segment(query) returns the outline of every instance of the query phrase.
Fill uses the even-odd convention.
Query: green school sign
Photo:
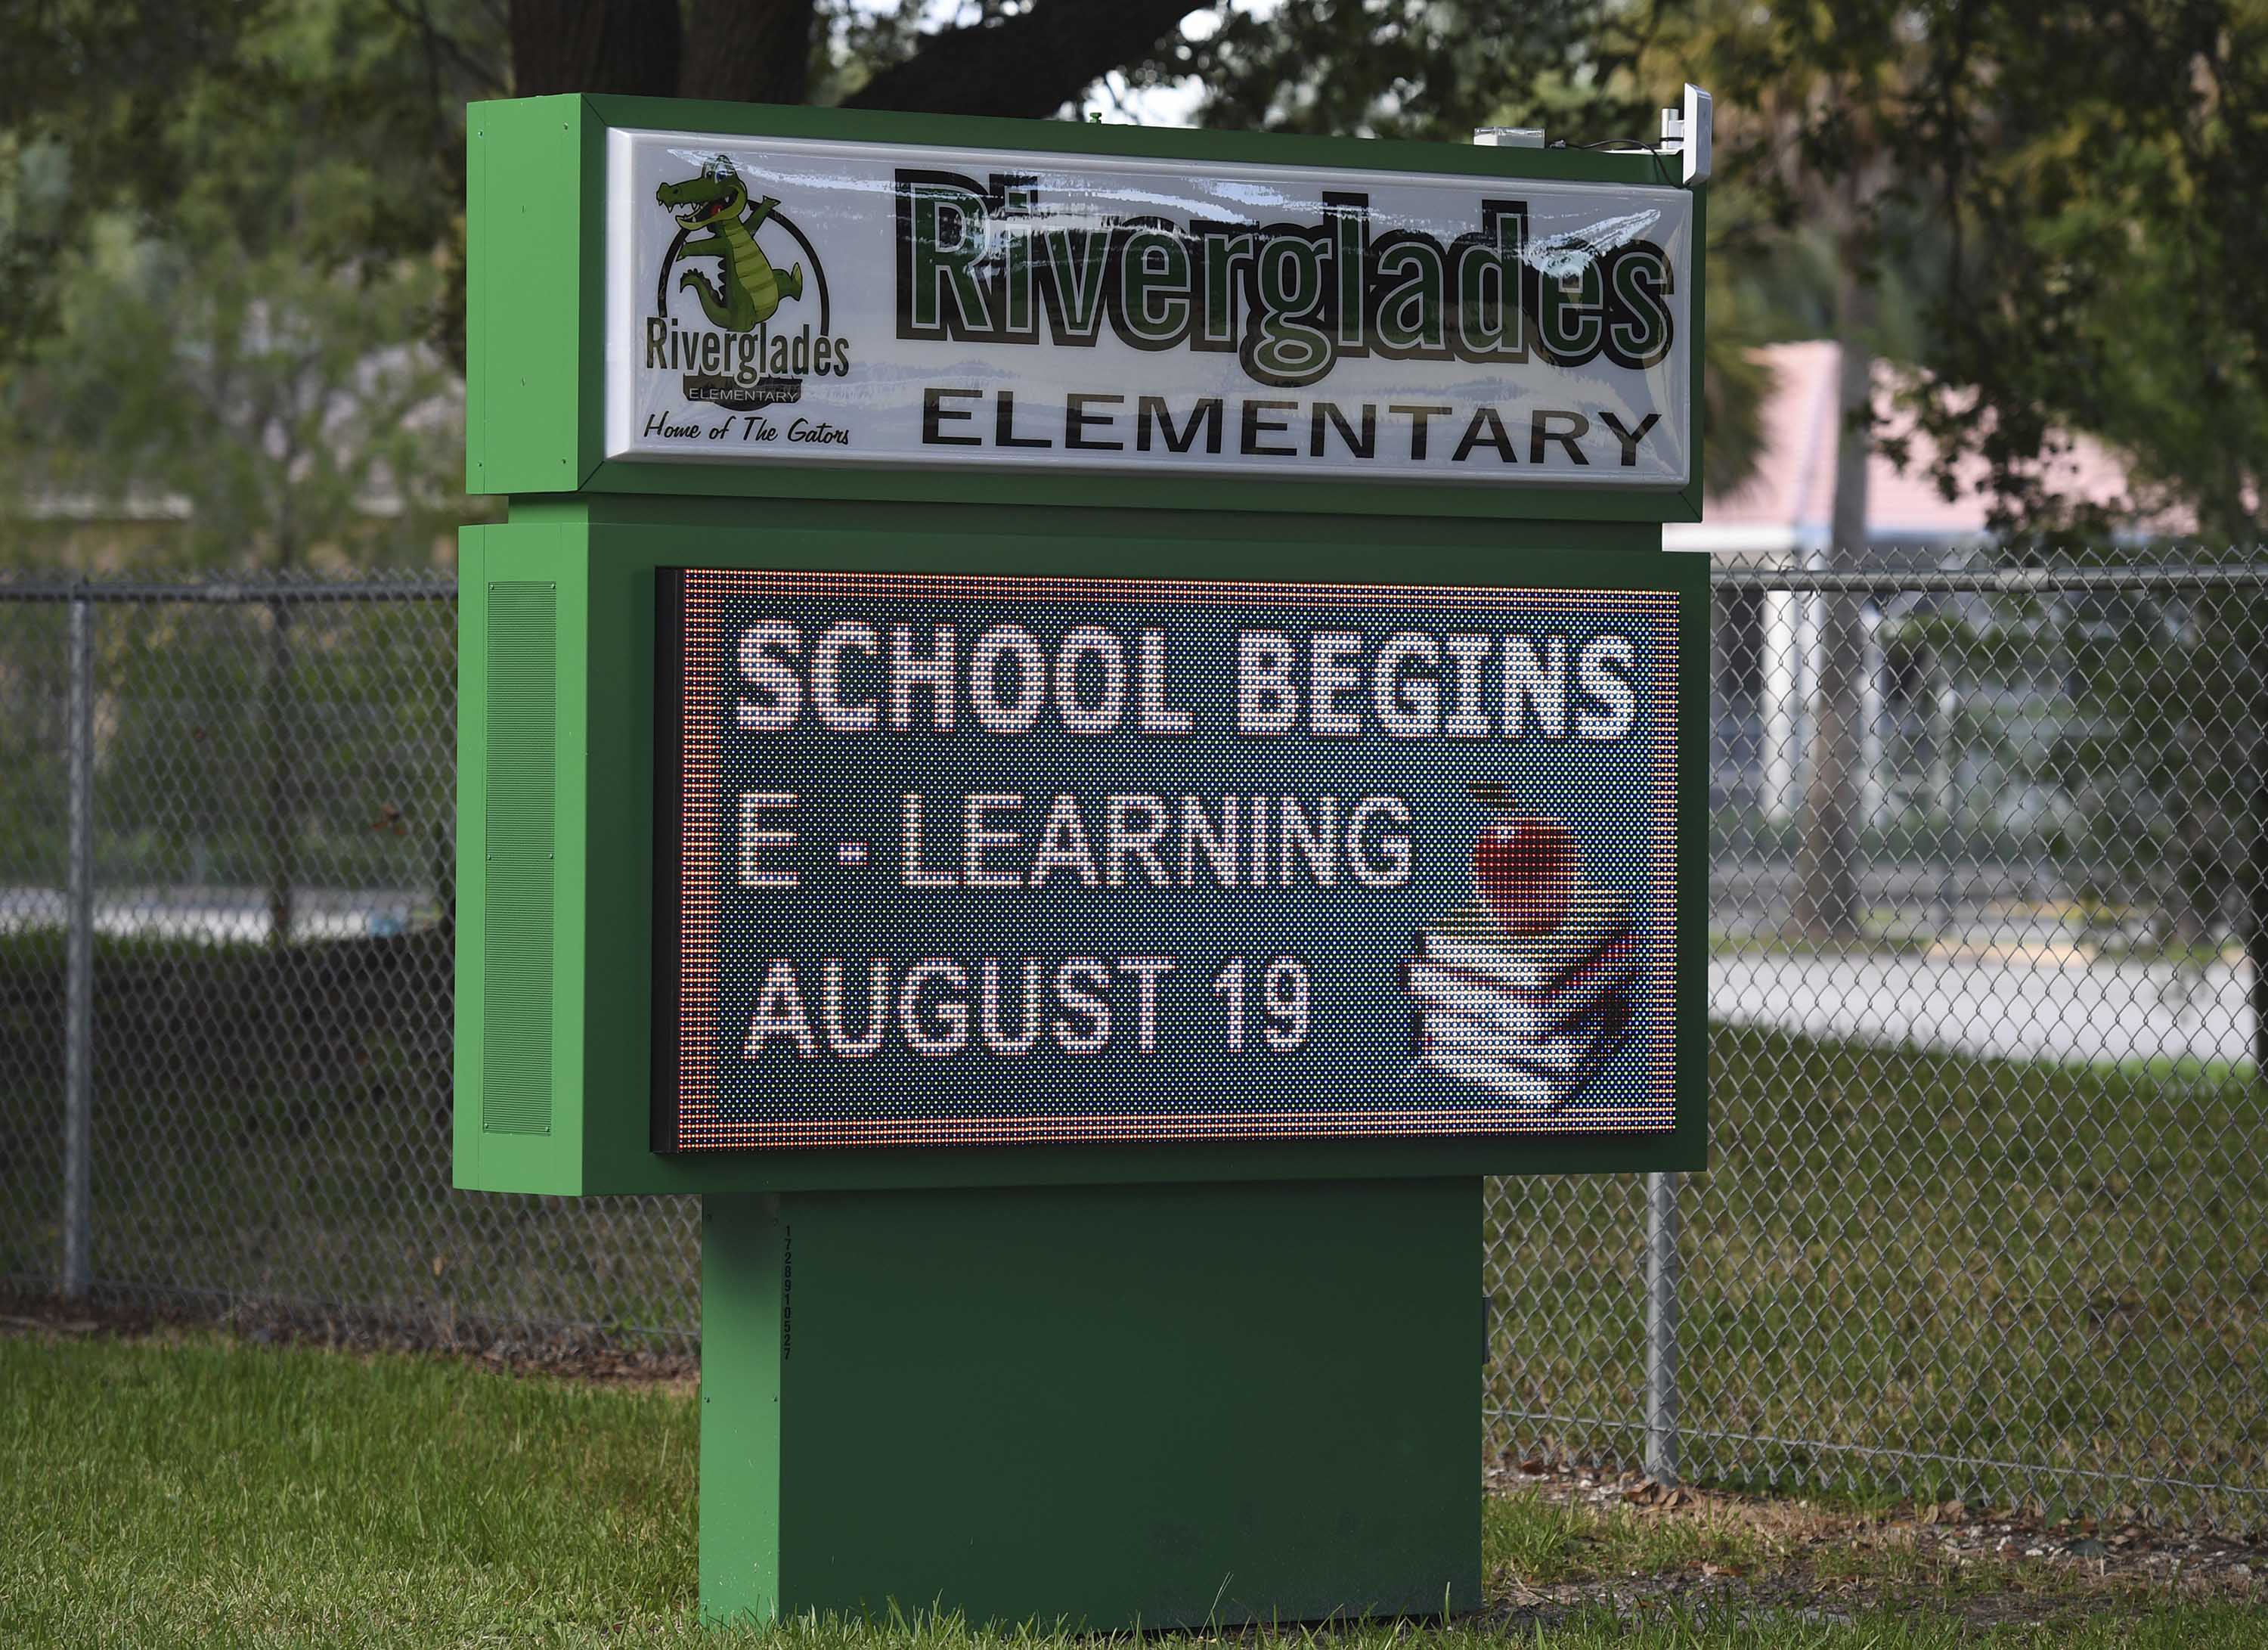
[[[703,1610],[712,1616],[932,1606],[1114,1625],[1454,1609],[1478,1601],[1471,1372],[1482,1175],[1702,1168],[1706,567],[1660,554],[1659,522],[1697,512],[1702,199],[1653,154],[1331,142],[590,98],[475,105],[469,155],[468,476],[511,511],[461,543],[457,1170],[465,1188],[573,1195],[692,1192],[703,1196]],[[1092,1444],[1106,1430],[1131,1447],[1098,1479]]]

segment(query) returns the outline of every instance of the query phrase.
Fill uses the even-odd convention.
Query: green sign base
[[[1476,1359],[1481,1342],[1479,1180],[1476,1179],[707,1195],[703,1211],[700,1604],[706,1619],[959,1610],[976,1622],[1036,1622],[1097,1630],[1454,1613],[1480,1603]]]

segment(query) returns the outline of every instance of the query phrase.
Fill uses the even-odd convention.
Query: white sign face
[[[611,458],[746,463],[834,463],[1610,486],[1682,486],[1692,474],[1690,301],[1694,266],[1691,200],[1684,189],[618,130],[608,132],[607,452]]]

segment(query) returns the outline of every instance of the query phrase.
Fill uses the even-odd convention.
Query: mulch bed
[[[155,1337],[216,1330],[256,1344],[286,1344],[363,1353],[387,1352],[457,1359],[512,1374],[599,1382],[691,1381],[698,1376],[698,1352],[682,1346],[657,1345],[589,1330],[551,1330],[427,1317],[394,1318],[284,1303],[237,1300],[220,1304],[148,1293],[97,1289],[87,1300],[70,1303],[53,1294],[0,1288],[0,1332],[120,1338]]]
[[[1497,1578],[1510,1597],[1492,1613],[1515,1631],[1550,1625],[1603,1607],[1620,1616],[1771,1617],[1835,1623],[1881,1609],[1921,1605],[1977,1627],[2052,1625],[2109,1613],[2132,1613],[2176,1600],[2268,1602],[2268,1545],[2213,1533],[2150,1525],[2138,1517],[2105,1525],[2091,1518],[2050,1521],[2036,1510],[1948,1501],[1864,1514],[1800,1500],[1660,1486],[1635,1473],[1609,1474],[1532,1460],[1496,1463],[1484,1474],[1488,1490],[1602,1511],[1622,1507],[1638,1517],[1747,1526],[1772,1555],[1752,1570],[1701,1560],[1681,1571],[1580,1578],[1538,1587]],[[1872,1556],[1899,1560],[1881,1576],[1861,1575]]]

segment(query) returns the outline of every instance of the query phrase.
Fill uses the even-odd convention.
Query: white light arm
[[[1684,85],[1682,107],[1662,109],[1660,151],[1682,156],[1683,179],[1689,185],[1706,181],[1712,174],[1713,161],[1713,138],[1711,94],[1689,82]]]

